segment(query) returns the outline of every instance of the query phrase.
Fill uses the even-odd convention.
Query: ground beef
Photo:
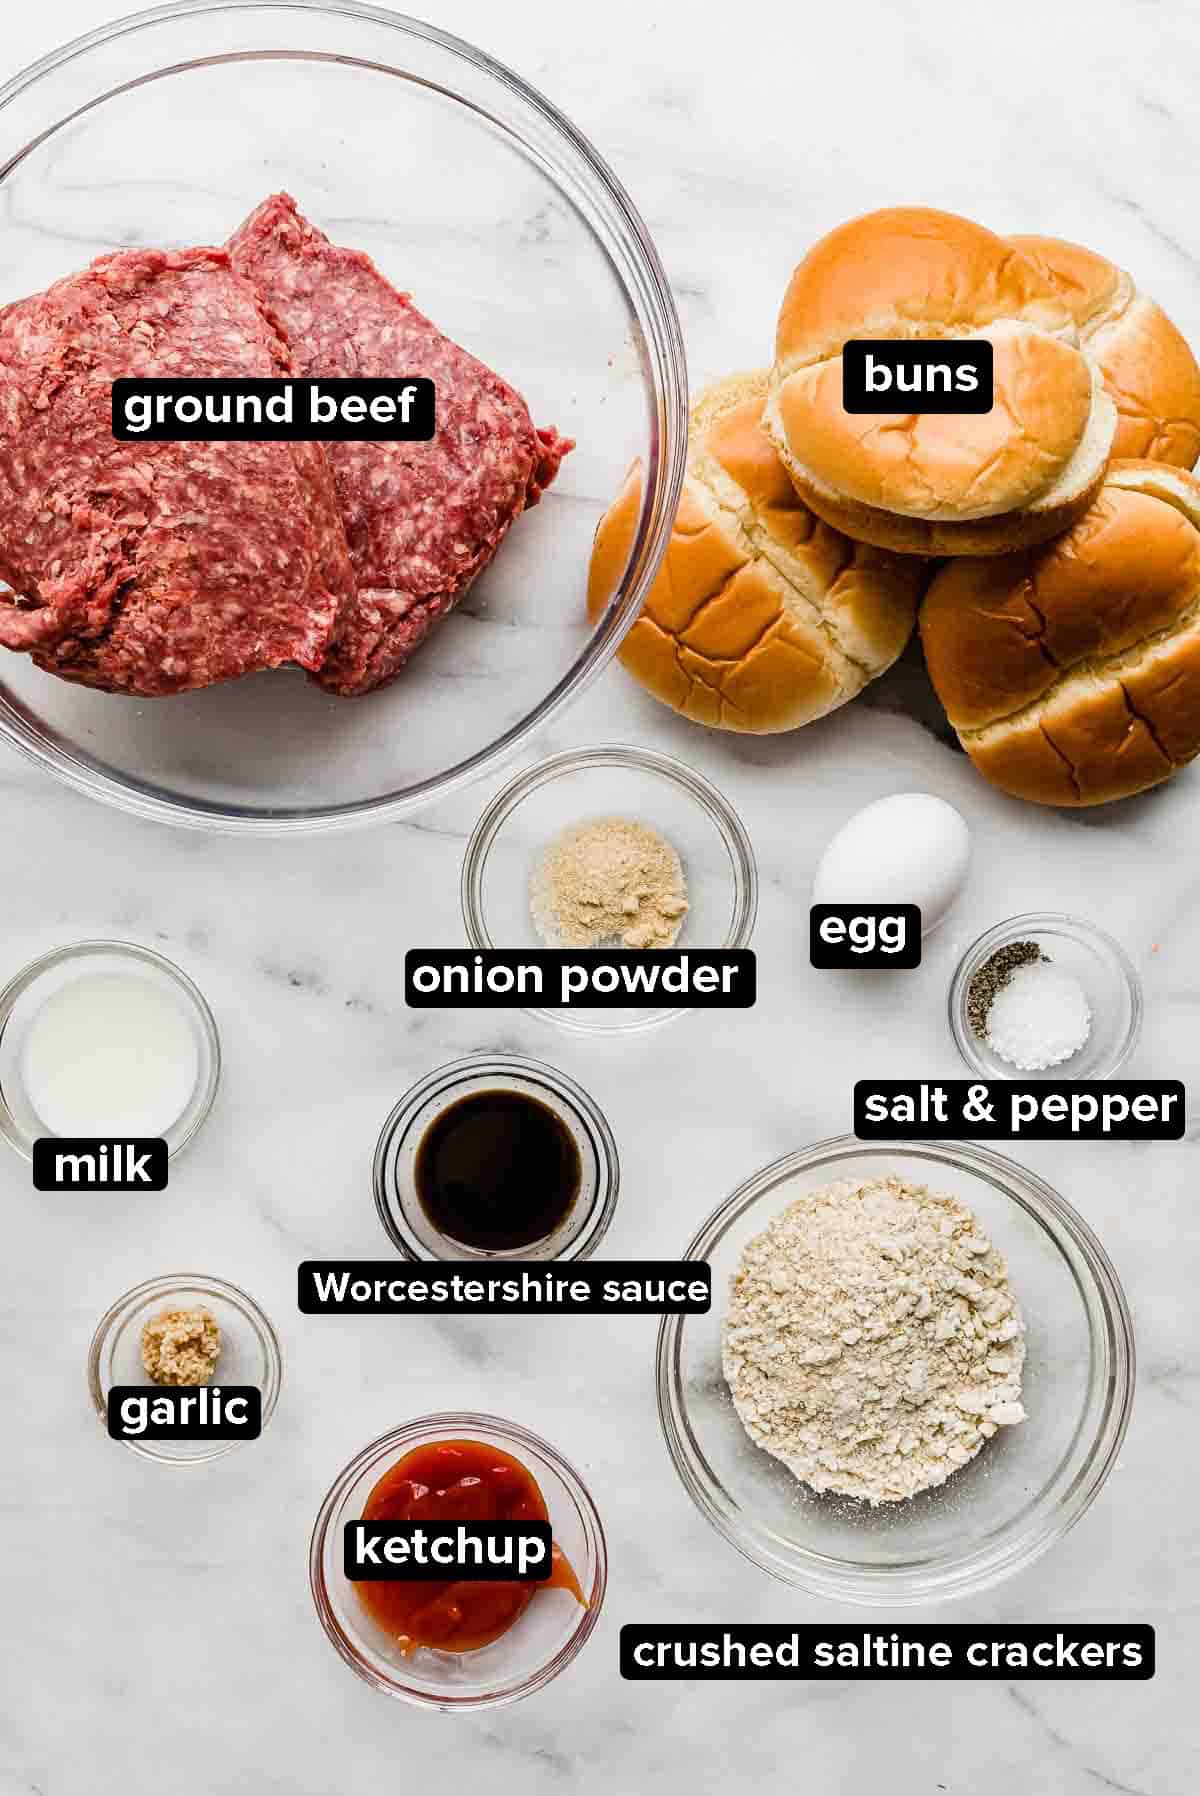
[[[40,294],[0,310],[0,575],[17,597],[0,596],[0,645],[30,652],[40,667],[106,691],[153,696],[188,690],[288,661],[319,669],[341,612],[354,601],[355,587],[325,451],[318,443],[117,442],[111,431],[111,382],[120,376],[279,376],[293,373],[289,350],[251,284],[234,272],[223,250],[137,251],[110,254]]]
[[[345,697],[365,693],[390,680],[493,556],[517,515],[537,501],[573,444],[552,430],[535,431],[523,399],[506,382],[447,338],[380,274],[364,253],[336,246],[300,215],[289,195],[277,194],[262,203],[229,241],[233,265],[252,280],[288,335],[299,374],[318,378],[424,376],[435,381],[436,436],[428,443],[339,442],[327,444],[358,587],[357,603],[344,615],[317,681]]]

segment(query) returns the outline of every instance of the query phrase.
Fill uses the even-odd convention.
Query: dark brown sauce
[[[521,1092],[497,1090],[473,1093],[454,1102],[430,1125],[419,1143],[413,1173],[417,1197],[430,1222],[442,1235],[480,1251],[512,1251],[543,1241],[562,1224],[579,1195],[582,1168],[578,1145],[564,1121],[544,1103]]]

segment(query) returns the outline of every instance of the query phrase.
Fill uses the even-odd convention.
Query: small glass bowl
[[[399,1253],[408,1261],[581,1260],[593,1254],[609,1227],[619,1194],[619,1164],[615,1140],[603,1114],[585,1091],[565,1074],[540,1062],[515,1056],[478,1053],[444,1065],[410,1088],[390,1113],[377,1144],[373,1174],[376,1207],[386,1232]],[[522,1248],[498,1251],[479,1250],[449,1238],[436,1229],[423,1209],[415,1188],[414,1165],[419,1145],[435,1119],[453,1104],[472,1093],[496,1090],[523,1092],[547,1105],[569,1130],[579,1150],[581,1169],[580,1189],[572,1208],[552,1235]]]
[[[752,847],[740,819],[718,790],[705,777],[671,756],[631,746],[618,745],[558,753],[518,776],[502,789],[481,816],[467,846],[461,882],[463,917],[472,947],[519,950],[546,946],[534,928],[530,905],[529,882],[542,853],[563,830],[593,817],[628,817],[653,826],[678,851],[686,876],[689,905],[677,947],[743,949],[750,944],[757,907],[757,872]],[[614,1036],[653,1027],[686,1014],[686,1008],[571,1008],[562,1010],[530,1009],[529,1013],[567,1029]]]
[[[975,1594],[1028,1567],[1068,1531],[1096,1498],[1117,1458],[1131,1410],[1136,1365],[1132,1321],[1116,1272],[1096,1237],[1071,1205],[1035,1175],[994,1151],[959,1143],[863,1143],[845,1136],[785,1157],[753,1176],[718,1207],[689,1246],[686,1257],[711,1265],[714,1300],[709,1315],[666,1317],[660,1327],[657,1361],[659,1415],[669,1453],[686,1490],[703,1515],[743,1556],[783,1582],[825,1599],[893,1610]],[[1012,1290],[1026,1323],[1025,1422],[1001,1431],[944,1484],[904,1501],[871,1507],[859,1499],[815,1492],[751,1439],[736,1413],[723,1372],[721,1342],[729,1283],[747,1243],[803,1193],[838,1180],[890,1175],[951,1195],[970,1207],[1008,1263]]]
[[[48,999],[78,976],[129,971],[158,982],[180,1000],[190,1022],[197,1052],[197,1078],[191,1099],[164,1135],[172,1159],[193,1140],[210,1112],[220,1082],[221,1056],[219,1037],[213,1014],[199,989],[183,971],[159,953],[133,943],[94,940],[73,943],[47,953],[30,963],[0,991],[0,1134],[27,1160],[31,1160],[34,1142],[50,1133],[38,1116],[26,1091],[22,1068],[24,1037],[35,1014]]]
[[[524,1427],[484,1414],[448,1413],[426,1417],[395,1428],[366,1447],[344,1468],[320,1507],[310,1546],[310,1584],[319,1619],[337,1652],[366,1683],[392,1697],[447,1713],[511,1704],[547,1685],[575,1658],[597,1624],[608,1579],[606,1541],[597,1508],[578,1473],[553,1447]],[[407,1657],[363,1609],[343,1568],[344,1525],[360,1517],[371,1489],[391,1464],[420,1445],[446,1439],[471,1439],[499,1447],[521,1461],[536,1478],[546,1502],[555,1541],[572,1564],[589,1606],[582,1610],[567,1590],[541,1592],[507,1633],[486,1647],[461,1654],[420,1647]]]
[[[89,1392],[100,1422],[105,1425],[108,1392],[113,1385],[144,1385],[149,1392],[162,1388],[149,1381],[141,1361],[141,1329],[146,1322],[167,1308],[203,1307],[212,1313],[221,1331],[221,1350],[212,1383],[223,1387],[237,1384],[257,1386],[262,1392],[261,1427],[265,1430],[274,1412],[282,1380],[282,1356],[279,1340],[268,1317],[248,1294],[228,1281],[206,1275],[179,1273],[156,1277],[130,1289],[113,1304],[98,1324],[88,1353],[87,1374]],[[165,1464],[186,1465],[208,1462],[250,1442],[244,1439],[197,1441],[122,1441],[133,1452]]]
[[[974,942],[963,957],[951,983],[948,1008],[951,1031],[962,1060],[970,1072],[980,1077],[1017,1079],[1024,1081],[1098,1079],[1113,1077],[1133,1053],[1142,1027],[1143,1001],[1139,976],[1124,950],[1111,936],[1085,920],[1055,913],[1027,913],[999,923]],[[1084,989],[1091,1012],[1091,1030],[1087,1041],[1073,1057],[1043,1070],[1022,1070],[999,1057],[973,1030],[967,1016],[968,993],[975,974],[994,953],[1014,942],[1035,941],[1058,967],[1073,975]]]

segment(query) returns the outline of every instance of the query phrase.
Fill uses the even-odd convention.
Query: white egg
[[[902,793],[871,803],[853,815],[831,839],[818,865],[813,886],[814,903],[917,903],[921,909],[923,935],[938,925],[953,903],[966,879],[970,856],[970,833],[962,816],[946,801],[926,793]]]

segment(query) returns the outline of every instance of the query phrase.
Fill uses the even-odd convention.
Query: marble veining
[[[733,1185],[777,1154],[848,1128],[851,1081],[864,1070],[958,1071],[942,1012],[956,956],[991,921],[1030,908],[1079,911],[1120,937],[1145,979],[1147,1027],[1132,1071],[1191,1079],[1200,1007],[1199,771],[1119,808],[1067,817],[1016,805],[983,786],[951,738],[913,653],[863,700],[819,726],[771,741],[710,737],[651,703],[615,667],[530,747],[529,756],[603,740],[637,740],[678,754],[711,775],[741,812],[760,858],[761,1002],[753,1016],[694,1018],[628,1043],[590,1042],[516,1014],[407,1013],[403,1000],[404,947],[461,942],[456,889],[464,841],[495,780],[402,825],[324,841],[243,841],[176,833],[90,805],[5,751],[0,757],[5,853],[2,972],[69,938],[115,934],[158,946],[198,979],[222,1025],[226,1078],[213,1119],[160,1198],[39,1197],[15,1158],[0,1160],[8,1245],[0,1271],[4,1449],[0,1456],[0,1796],[371,1796],[394,1785],[561,1793],[807,1790],[818,1796],[1192,1795],[1200,1558],[1195,1211],[1198,1118],[1182,1144],[1023,1144],[1012,1150],[1080,1207],[1114,1258],[1135,1310],[1141,1366],[1133,1423],[1118,1467],[1086,1518],[1037,1568],[941,1618],[1151,1621],[1158,1628],[1159,1675],[1149,1684],[631,1686],[616,1676],[617,1630],[625,1619],[879,1620],[781,1588],[737,1558],[693,1509],[672,1474],[654,1416],[652,1320],[313,1320],[295,1311],[295,1263],[304,1256],[384,1254],[370,1193],[370,1160],[381,1119],[414,1076],[473,1047],[508,1048],[554,1061],[595,1094],[620,1143],[624,1190],[607,1246],[613,1256],[672,1256]],[[1023,1],[999,10],[938,0],[808,13],[770,0],[752,12],[614,1],[603,11],[447,0],[436,19],[516,66],[580,124],[627,183],[660,247],[680,305],[695,382],[767,360],[780,287],[807,240],[855,210],[908,199],[973,211],[998,227],[1073,235],[1111,253],[1200,341],[1194,179],[1200,148],[1200,22],[1189,8]],[[350,1453],[404,1416],[447,1407],[488,1408],[539,1428],[581,1466],[609,1529],[612,1573],[606,1610],[585,1655],[545,1693],[512,1709],[458,1721],[389,1705],[340,1666],[313,1618],[306,1577],[307,1534],[324,1490]],[[93,1324],[115,1294],[139,1279],[182,1264],[231,1277],[254,1292],[281,1329],[287,1369],[277,1417],[257,1448],[176,1477],[112,1448],[90,1417],[82,1368]],[[904,983],[815,974],[806,962],[808,883],[825,841],[859,804],[904,788],[935,791],[961,808],[976,850],[968,890]],[[103,18],[97,0],[48,0],[5,21],[4,74]],[[505,221],[513,243],[554,270],[555,218],[545,211]],[[79,192],[73,241],[89,250],[87,192]]]

